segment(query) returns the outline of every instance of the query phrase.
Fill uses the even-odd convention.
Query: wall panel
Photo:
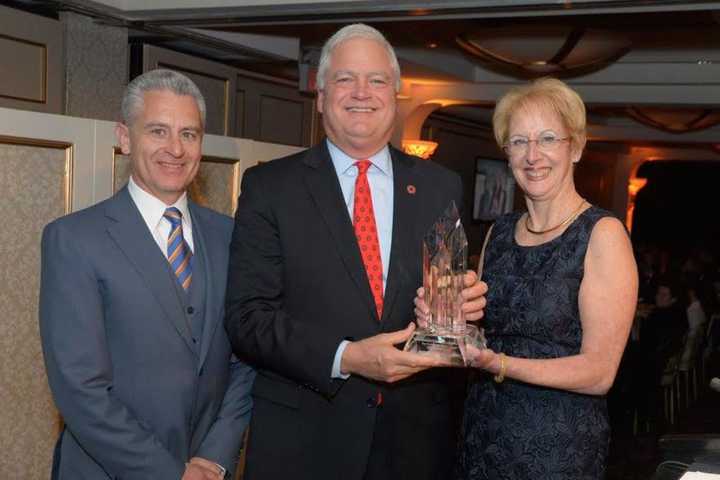
[[[238,95],[238,115],[243,114],[243,136],[265,142],[307,147],[311,145],[315,119],[314,104],[313,97],[299,92],[297,86],[289,82],[274,82],[261,78],[255,78],[248,76],[248,72],[241,72],[237,78],[237,84],[238,92],[242,90],[242,96]]]
[[[234,115],[235,81],[236,75],[234,69],[222,64],[149,45],[145,45],[143,51],[143,70],[147,71],[157,68],[166,68],[178,71],[186,75],[196,83],[202,92],[205,98],[207,110],[206,127],[206,133],[221,135],[229,135],[234,133]]]
[[[187,75],[198,85],[206,99],[207,107],[207,118],[206,133],[241,137],[264,142],[306,147],[312,144],[317,118],[314,111],[314,97],[300,93],[294,82],[262,75],[146,44],[143,48],[143,71],[159,68],[174,69]]]
[[[306,144],[305,133],[305,119],[310,116],[305,115],[306,102],[267,95],[260,95],[259,126],[259,140],[263,141],[293,145],[302,145]]]
[[[4,138],[0,135],[0,216],[3,220],[3,227],[0,232],[0,303],[3,307],[3,315],[0,324],[0,386],[0,403],[3,407],[0,417],[0,478],[19,479],[49,478],[53,447],[61,426],[60,417],[53,404],[47,383],[40,342],[37,315],[37,303],[40,281],[40,235],[45,224],[68,212],[70,208],[70,179],[72,160],[72,146],[32,139]]]
[[[8,99],[39,103],[46,103],[47,47],[41,43],[31,42],[18,37],[0,35],[0,58],[7,62],[4,68],[14,70],[16,74],[7,76],[0,87],[0,97]],[[10,61],[14,61],[11,68]]]
[[[188,192],[191,199],[200,205],[210,208],[230,216],[234,214],[238,193],[239,159],[204,156],[197,175],[189,187]],[[113,169],[113,191],[117,192],[127,183],[130,173],[130,157],[116,152]]]
[[[113,121],[119,120],[121,99],[128,81],[128,35],[127,28],[108,24],[77,13],[68,11],[60,13],[65,35],[66,87],[65,113],[72,116]]]
[[[245,90],[240,88],[236,90],[235,109],[235,127],[234,136],[242,138],[246,138],[247,137],[245,125],[245,107],[246,99]]]
[[[63,58],[63,40],[62,27],[59,21],[5,7],[0,5],[0,107],[19,108],[36,111],[58,113],[63,112],[63,94],[65,86],[65,72]]]

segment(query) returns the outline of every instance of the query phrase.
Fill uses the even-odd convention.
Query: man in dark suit
[[[40,303],[40,326],[49,384],[66,426],[56,449],[54,476],[60,479],[217,480],[232,476],[252,407],[250,392],[255,372],[231,355],[230,345],[222,324],[231,219],[190,202],[185,191],[198,170],[205,119],[205,102],[199,90],[186,76],[167,70],[154,70],[134,79],[127,88],[123,101],[123,122],[116,127],[119,144],[131,161],[131,177],[127,186],[108,200],[50,223],[45,229],[42,242],[42,273]]]
[[[391,46],[377,30],[364,25],[351,25],[338,31],[324,46],[318,73],[318,109],[322,113],[327,139],[309,150],[250,169],[244,175],[231,246],[226,325],[235,352],[259,368],[254,390],[255,412],[250,432],[246,479],[440,479],[452,476],[457,420],[451,401],[453,384],[450,369],[428,369],[442,364],[439,360],[397,349],[411,336],[415,288],[421,284],[422,238],[453,200],[460,205],[462,191],[459,176],[437,165],[412,157],[388,146],[396,115],[395,98],[400,79],[399,67]],[[480,318],[486,287],[474,274],[467,274],[465,297],[474,300],[464,305],[470,319]]]

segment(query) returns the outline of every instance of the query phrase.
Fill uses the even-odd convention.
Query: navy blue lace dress
[[[457,472],[460,479],[520,480],[525,479],[599,479],[603,477],[609,440],[609,430],[605,398],[534,386],[508,379],[497,385],[487,373],[477,373],[471,382],[466,402]],[[579,286],[583,277],[584,259],[592,229],[599,219],[613,214],[596,207],[589,207],[559,237],[538,246],[526,247],[518,245],[514,238],[515,226],[521,215],[517,212],[502,217],[496,222],[486,249],[483,276],[489,286],[483,326],[491,349],[515,357],[542,359],[569,356],[580,352],[582,332],[578,303]]]

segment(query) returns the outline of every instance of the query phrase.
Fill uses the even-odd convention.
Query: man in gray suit
[[[115,128],[122,151],[131,158],[131,177],[127,186],[113,197],[94,206],[56,220],[45,228],[42,243],[42,275],[40,301],[40,328],[50,387],[66,425],[55,452],[54,474],[57,479],[130,479],[217,480],[232,476],[251,410],[250,391],[255,372],[231,355],[230,345],[222,325],[231,219],[194,204],[187,198],[186,189],[198,170],[205,119],[205,102],[199,90],[186,76],[167,70],[153,70],[130,82],[122,102],[123,121]]]

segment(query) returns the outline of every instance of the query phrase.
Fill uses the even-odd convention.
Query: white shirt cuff
[[[341,366],[342,356],[346,347],[350,342],[347,340],[343,340],[339,345],[336,352],[333,363],[332,368],[331,374],[331,378],[341,379],[345,380],[345,379],[349,378],[350,374],[341,374]]]

